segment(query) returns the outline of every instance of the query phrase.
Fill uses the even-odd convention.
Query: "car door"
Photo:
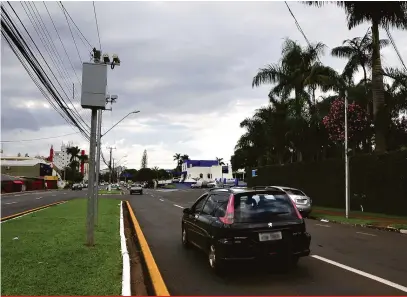
[[[185,220],[186,226],[186,231],[190,242],[198,246],[199,246],[198,241],[200,240],[198,240],[200,236],[198,234],[202,231],[199,231],[199,229],[197,225],[197,220],[202,210],[206,200],[208,196],[208,194],[203,194],[205,195],[200,196],[195,203],[190,209],[191,209],[190,213],[187,215]]]
[[[216,200],[215,198],[216,194],[211,193],[213,194],[209,194],[201,211],[197,218],[195,223],[197,230],[196,234],[197,238],[196,239],[196,243],[200,248],[205,249],[208,247],[208,243],[211,237],[211,232],[212,224],[216,219],[214,212],[217,206]]]

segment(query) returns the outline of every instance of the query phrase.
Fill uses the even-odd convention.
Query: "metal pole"
[[[91,119],[90,147],[89,152],[89,183],[88,192],[87,215],[87,246],[94,246],[94,198],[95,168],[95,152],[96,144],[97,112],[97,108],[92,108]]]
[[[99,199],[98,195],[99,185],[100,162],[101,148],[101,135],[102,115],[102,110],[98,110],[97,134],[97,142],[96,163],[96,173],[95,194],[95,225],[99,224],[98,223],[98,205]]]
[[[349,218],[349,168],[348,147],[348,123],[347,114],[348,102],[347,93],[345,96],[345,109],[344,113],[345,119],[344,135],[345,139],[344,138],[345,156],[345,196],[346,214],[346,218]]]

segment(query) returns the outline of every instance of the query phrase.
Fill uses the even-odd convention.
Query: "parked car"
[[[82,190],[82,185],[80,184],[73,184],[71,189],[74,190]]]
[[[282,190],[287,193],[287,194],[292,200],[296,205],[297,209],[299,210],[303,217],[308,217],[312,210],[312,199],[305,194],[304,192],[298,189],[289,187],[273,186],[275,188]]]
[[[191,186],[191,188],[200,188],[199,184],[197,183],[192,183]]]
[[[143,189],[141,185],[139,184],[133,184],[130,189],[130,195],[137,193],[141,195],[143,194]]]
[[[212,189],[198,198],[191,208],[184,208],[181,227],[182,243],[184,247],[196,246],[207,254],[210,267],[217,272],[221,272],[225,267],[227,262],[235,260],[276,260],[285,268],[291,268],[296,265],[299,259],[310,254],[311,235],[306,232],[305,222],[291,199],[284,191],[274,188],[258,190],[232,187]]]

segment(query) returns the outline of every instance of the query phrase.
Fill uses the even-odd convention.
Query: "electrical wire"
[[[67,23],[71,34],[72,38],[73,41],[77,52],[80,60],[82,65],[83,63],[78,47],[72,31],[68,18],[66,12],[66,10],[63,5],[61,1],[60,3],[62,7],[61,8],[63,12]]]
[[[102,51],[102,48],[101,41],[99,28],[97,16],[95,5],[95,1],[93,1],[93,5],[94,13],[96,24],[97,31],[99,43],[100,51]]]
[[[2,16],[1,21],[1,26],[2,34],[26,70],[37,86],[54,109],[58,110],[61,116],[71,125],[77,127],[84,137],[89,141],[89,134],[77,121],[67,108],[65,102],[45,71],[21,34],[14,23],[3,5],[1,7]],[[12,5],[8,2],[9,5],[20,22],[50,71],[54,76],[57,82],[59,82],[53,73],[42,53],[32,38],[32,37],[16,12]],[[48,96],[44,95],[46,89],[53,100]],[[39,82],[43,85],[39,88]],[[56,108],[59,107],[62,113]],[[26,62],[30,65],[28,67]],[[33,78],[35,74],[36,79]]]
[[[13,140],[1,140],[0,142],[3,143],[9,143],[24,142],[28,142],[42,140],[53,139],[67,136],[72,135],[74,135],[79,133],[81,132],[73,132],[75,133],[70,133],[62,135],[49,137],[39,138],[31,139]]]
[[[63,9],[66,13],[78,31],[83,38],[90,47],[91,50],[93,47],[86,37],[84,35],[82,32],[76,24],[73,19],[70,15],[68,11],[64,6],[62,2],[63,1],[59,1],[59,2]]]
[[[390,32],[389,27],[385,27],[385,30],[390,41],[400,61],[400,62],[403,66],[405,70],[406,72],[407,70],[407,69],[406,65],[403,60],[401,55],[392,36]]]

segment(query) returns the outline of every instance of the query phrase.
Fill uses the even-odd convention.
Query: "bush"
[[[374,154],[350,156],[350,204],[352,210],[360,210],[360,205],[363,205],[363,211],[399,215],[407,215],[407,151],[400,151],[378,155]],[[323,161],[308,163],[296,163],[277,166],[258,167],[257,178],[248,177],[248,186],[267,185],[288,186],[301,189],[313,199],[313,205],[345,209],[345,168],[343,159],[331,159]]]

